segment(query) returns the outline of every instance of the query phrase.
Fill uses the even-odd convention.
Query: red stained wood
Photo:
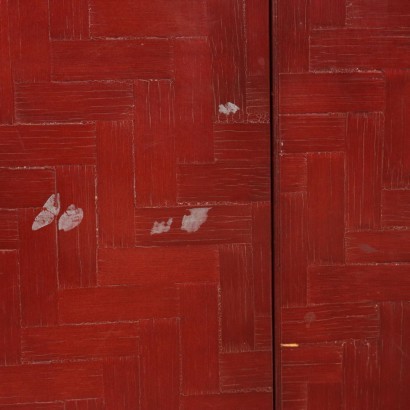
[[[281,225],[283,242],[281,249],[281,256],[282,270],[284,277],[281,288],[282,306],[286,307],[295,306],[302,306],[306,305],[307,279],[306,275],[308,263],[308,257],[307,226],[306,220],[307,214],[307,198],[306,193],[290,193],[281,195],[281,202],[283,206],[281,209],[280,221]]]
[[[393,1],[383,0],[352,0],[347,9],[347,26],[362,27],[364,23],[367,27],[400,28],[408,27],[409,23],[409,17],[410,9],[408,1],[398,0]]]
[[[6,366],[19,364],[20,360],[20,322],[21,318],[20,307],[19,282],[19,276],[18,255],[17,251],[0,251],[0,332],[3,336],[0,340],[0,362],[1,366]]]
[[[278,37],[278,45],[277,54],[278,58],[277,67],[280,73],[302,73],[308,71],[309,67],[309,43],[308,34],[310,26],[310,21],[308,17],[309,8],[307,0],[292,0],[288,1],[278,1],[277,12],[280,17],[277,21],[278,25],[277,33]]]
[[[376,73],[308,73],[304,74],[292,75],[282,74],[279,81],[280,92],[279,96],[280,112],[284,114],[313,113],[343,112],[354,111],[382,111],[385,106],[385,83],[383,75]]]
[[[97,325],[64,326],[24,328],[21,335],[22,355],[23,362],[42,362],[64,360],[82,360],[99,359],[105,356],[124,356],[138,353],[138,338],[139,332],[136,324],[103,324]]]
[[[225,353],[220,355],[220,382],[222,391],[236,391],[244,389],[261,388],[268,388],[272,387],[272,357],[270,352],[246,352],[242,353]]]
[[[208,217],[205,223],[201,225],[198,231],[189,233],[181,229],[182,219],[184,215],[190,215],[189,209],[195,208],[195,206],[190,206],[174,208],[137,208],[135,212],[135,221],[136,241],[137,245],[170,245],[183,244],[187,245],[204,244],[237,243],[250,243],[252,239],[251,235],[252,217],[252,208],[248,205],[235,205],[235,206],[223,205],[209,206]],[[151,230],[155,222],[167,222],[169,218],[173,218],[170,231],[160,234],[151,234]]]
[[[9,25],[10,50],[12,58],[13,80],[18,82],[33,83],[50,80],[51,57],[50,53],[49,30],[49,4],[48,0],[18,0],[14,1],[9,1]]]
[[[97,193],[99,244],[107,247],[117,246],[122,247],[134,245],[133,224],[134,196],[134,168],[133,149],[134,145],[133,132],[133,124],[128,121],[106,121],[97,123],[97,172],[98,176]]]
[[[364,32],[362,29],[331,29],[327,30],[313,31],[311,35],[310,49],[311,55],[310,65],[313,70],[327,70],[337,67],[340,69],[368,69],[370,70],[405,66],[409,64],[408,55],[410,32],[403,30],[369,29]]]
[[[82,400],[73,400],[65,401],[65,405],[64,409],[67,410],[103,410],[104,408],[104,402],[100,399],[86,399]]]
[[[175,137],[177,132],[175,128],[175,95],[174,84],[169,80],[151,81],[140,81],[134,83],[134,94],[136,98],[134,132],[135,144],[138,148],[135,152],[135,178],[136,200],[137,206],[157,206],[174,204],[176,200],[176,180]]]
[[[271,212],[272,210],[270,202],[253,203],[252,210],[252,256],[254,296],[254,306],[256,314],[269,316],[271,314],[272,298],[272,249],[269,245],[271,242],[271,226]]]
[[[189,0],[175,0],[171,3],[166,0],[140,1],[126,0],[120,8],[115,0],[91,0],[90,5],[90,29],[93,37],[155,37],[194,36],[205,35],[208,33],[207,16],[207,4],[205,0],[200,0],[193,2]]]
[[[284,383],[340,383],[343,379],[343,374],[342,359],[343,351],[342,347],[334,344],[317,344],[313,345],[307,345],[295,347],[283,347],[281,353],[283,362],[282,369],[282,377]]]
[[[335,153],[329,154],[312,154],[308,156],[307,175],[308,182],[307,191],[309,257],[309,261],[315,263],[338,263],[344,261],[344,205],[345,197],[344,186],[344,156],[340,153]]]
[[[64,290],[59,292],[58,305],[59,321],[62,323],[72,324],[108,322],[135,321],[142,318],[161,317],[176,317],[179,311],[178,300],[178,293],[177,289],[172,287],[146,286],[117,286],[115,287],[103,287],[93,288],[71,289]]]
[[[347,127],[346,116],[342,114],[313,114],[309,115],[284,115],[280,117],[280,130],[281,152],[290,153],[320,152],[339,151],[343,151],[345,147],[346,131]]]
[[[52,40],[84,40],[89,38],[89,12],[87,0],[50,0],[49,5],[49,14],[50,36]]]
[[[247,245],[231,244],[233,245],[225,245],[220,247],[220,270],[221,294],[222,316],[222,352],[238,352],[252,350],[254,346],[254,304],[251,302],[254,298],[252,260],[251,246]]]
[[[98,284],[103,286],[110,285],[132,284],[139,285],[170,285],[185,282],[219,282],[219,256],[217,247],[205,246],[188,246],[184,248],[184,257],[181,258],[181,247],[171,246],[167,247],[147,247],[112,249],[98,249]]]
[[[382,223],[383,227],[395,227],[404,226],[408,227],[410,220],[409,210],[410,198],[410,190],[382,190],[382,211],[381,215]]]
[[[382,175],[382,152],[384,121],[383,115],[379,113],[370,113],[368,114],[349,114],[348,119],[346,150],[346,165],[347,181],[346,204],[346,215],[347,219],[346,224],[347,229],[354,230],[376,229],[380,227]]]
[[[130,118],[133,110],[133,98],[132,85],[125,83],[95,83],[79,82],[55,83],[22,84],[16,85],[16,117],[18,121],[23,122],[41,123],[46,122],[70,122],[103,120],[110,121]]]
[[[299,155],[287,154],[285,155],[281,155],[279,159],[280,173],[280,188],[282,193],[289,192],[303,192],[307,190],[307,155]]]
[[[310,3],[309,15],[312,26],[317,27],[333,27],[344,26],[346,22],[346,17],[347,5],[346,0],[330,0],[325,2],[321,0],[312,0]]]
[[[215,161],[235,161],[239,160],[248,162],[259,161],[268,164],[270,160],[269,156],[270,136],[268,124],[260,124],[253,123],[249,124],[214,124],[214,131]]]
[[[353,232],[346,235],[346,260],[350,263],[373,263],[406,262],[410,261],[410,252],[407,243],[410,237],[410,232],[405,230],[400,231],[396,230],[387,230],[385,231]]]
[[[342,388],[341,384],[319,383],[309,383],[308,386],[308,410],[322,410],[333,409],[338,410],[342,409]]]
[[[203,202],[246,202],[268,201],[270,189],[270,168],[268,164],[254,161],[250,165],[239,161],[228,161],[222,163],[197,165],[197,164],[181,165],[178,167],[177,184],[177,194],[178,202],[193,202],[196,200]],[[236,190],[229,189],[232,185]]]
[[[182,398],[182,405],[181,409],[186,410],[195,410],[201,408],[205,409],[224,410],[247,410],[253,406],[259,410],[270,410],[272,407],[272,393],[258,392],[259,393],[252,392],[250,393],[233,393],[209,395],[186,396]]]
[[[32,231],[32,224],[34,219],[42,208],[26,209],[19,210],[19,230],[20,244],[19,255],[20,277],[21,312],[22,318],[20,323],[24,326],[49,326],[57,323],[57,289],[58,285],[57,270],[57,225],[54,223],[38,231]]]
[[[377,338],[379,335],[380,316],[378,306],[369,302],[368,303],[346,304],[320,304],[319,306],[295,307],[282,310],[282,339],[283,343],[312,343],[343,340],[352,338],[359,339],[363,337],[372,338]],[[336,301],[336,298],[331,301]]]
[[[0,124],[8,124],[12,122],[14,117],[14,88],[12,80],[12,71],[10,49],[9,26],[9,6],[7,0],[2,0],[0,3],[0,56],[2,63],[0,67]]]
[[[104,361],[103,366],[105,409],[108,410],[116,410],[139,409],[139,362],[138,357],[122,357],[118,358],[109,358]]]
[[[383,301],[390,301],[405,299],[410,285],[410,281],[406,273],[408,270],[408,264],[372,264],[374,265],[321,266],[309,268],[309,279],[308,298],[309,302],[314,304],[355,302],[376,300]],[[400,286],[396,286],[399,281]]]
[[[212,162],[214,158],[214,138],[212,130],[212,122],[213,108],[212,101],[213,97],[211,84],[212,80],[211,48],[208,39],[189,39],[179,38],[174,42],[175,56],[175,104],[173,114],[176,133],[175,147],[177,160],[183,163]]]
[[[398,188],[405,188],[410,187],[410,163],[409,158],[406,154],[410,148],[407,136],[408,120],[408,116],[407,112],[409,92],[409,76],[407,70],[395,69],[393,70],[386,70],[386,99],[387,103],[385,115],[386,121],[384,144],[383,173],[383,178],[384,186],[391,189]]]
[[[138,41],[118,41],[114,40],[108,41],[53,41],[52,46],[53,67],[52,76],[53,80],[58,81],[117,80],[123,80],[139,78],[170,78],[172,71],[172,50],[169,41],[145,39]],[[109,60],[110,64],[105,63]]]
[[[212,87],[213,91],[214,113],[214,120],[217,122],[237,122],[243,119],[246,112],[246,102],[245,51],[243,45],[245,42],[245,4],[240,0],[227,0],[223,1],[215,0],[208,0],[209,37],[212,53],[212,76],[213,80]],[[239,111],[229,116],[219,113],[219,105],[231,102],[239,107]]]
[[[0,189],[1,193],[0,200],[0,208],[12,209],[15,208],[42,207],[44,203],[51,194],[55,192],[55,172],[51,169],[45,169],[35,168],[31,169],[17,168],[0,168]]]
[[[18,214],[16,210],[0,209],[0,249],[17,249],[19,246],[18,217]]]
[[[103,388],[102,365],[98,362],[76,362],[70,363],[32,364],[20,366],[9,366],[0,368],[0,403],[5,404],[10,404],[22,402],[44,402],[55,401],[73,398],[79,399],[91,397],[97,397],[103,394]],[[70,383],[66,382],[70,379]]]
[[[255,345],[255,350],[266,350],[268,351],[272,349],[272,317],[260,317],[256,316],[254,320],[254,333],[255,337],[254,341]]]
[[[345,344],[344,349],[344,400],[347,408],[370,410],[378,407],[379,404],[377,395],[379,390],[379,381],[380,373],[378,347],[376,341],[359,340]]]
[[[4,153],[0,159],[0,165],[13,167],[30,166],[48,166],[72,164],[95,164],[96,158],[95,126],[92,124],[69,124],[65,125],[28,125],[6,126],[0,127],[0,150]]]
[[[184,395],[197,394],[215,393],[219,392],[219,364],[218,347],[219,343],[218,330],[218,307],[217,288],[213,285],[191,285],[187,284],[180,287],[181,321],[181,333],[182,341],[181,345],[182,361],[182,391]],[[199,303],[202,308],[194,310],[192,309],[193,303]]]
[[[154,319],[141,321],[139,325],[141,346],[140,353],[140,408],[150,410],[165,408],[172,410],[179,410],[180,388],[180,368],[179,319]]]
[[[82,209],[84,213],[84,217],[78,229],[74,229],[67,232],[58,230],[58,266],[59,288],[69,288],[95,286],[96,282],[96,249],[96,188],[95,184],[96,176],[95,167],[87,166],[65,166],[56,168],[56,177],[57,191],[59,192],[61,200],[61,209],[63,213],[72,204]]]

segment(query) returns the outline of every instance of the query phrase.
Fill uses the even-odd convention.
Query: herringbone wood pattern
[[[410,1],[404,0],[278,0],[279,139],[280,194],[281,322],[281,406],[283,410],[299,409],[394,410],[410,408],[410,363],[409,359],[410,339],[409,323],[410,317],[410,144],[408,124],[410,89],[409,75],[410,27]]]
[[[272,398],[271,339],[269,57],[268,0],[0,0],[0,408],[12,410],[77,410],[270,409]],[[48,208],[38,217],[48,197],[59,194],[62,210]],[[64,225],[80,207],[84,215],[79,225]]]

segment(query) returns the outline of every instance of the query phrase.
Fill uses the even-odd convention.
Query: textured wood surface
[[[273,402],[271,263],[271,210],[269,0],[0,0],[0,410],[270,410]],[[325,122],[316,144],[326,144],[325,130],[331,126],[339,136],[345,124],[342,117]],[[66,225],[73,207],[84,215],[78,226]],[[371,330],[373,315],[363,304],[363,323]],[[298,170],[302,160],[289,158],[289,167]],[[384,223],[391,224],[398,218],[392,209]],[[295,178],[288,189],[302,187]]]
[[[410,407],[410,366],[407,354],[410,343],[408,324],[410,241],[409,224],[410,174],[408,122],[410,22],[410,3],[405,0],[277,0],[277,144],[277,239],[277,345],[278,381],[277,408],[285,410],[361,410],[404,409]]]

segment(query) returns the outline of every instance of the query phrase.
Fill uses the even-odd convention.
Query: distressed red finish
[[[277,408],[284,410],[361,410],[404,409],[410,406],[409,315],[410,284],[409,280],[410,244],[409,222],[410,178],[410,149],[408,132],[409,92],[410,3],[406,0],[277,0],[276,77],[277,103],[277,254],[278,266],[276,279],[277,289]]]
[[[271,229],[269,0],[0,0],[0,410],[271,410],[273,405],[271,261]],[[371,333],[372,310],[363,304],[363,322]],[[297,171],[309,161],[289,156],[289,167]],[[342,117],[334,118],[339,136],[344,130]],[[296,174],[288,189],[303,187]],[[338,398],[337,386],[329,390],[329,401]],[[389,224],[399,217],[391,210],[385,222]],[[334,124],[324,122],[322,134]],[[316,144],[327,144],[320,136]]]

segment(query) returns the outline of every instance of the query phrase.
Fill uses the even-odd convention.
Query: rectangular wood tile
[[[166,247],[147,247],[107,249],[102,248],[98,249],[98,284],[103,286],[132,284],[139,285],[169,285],[186,282],[219,282],[219,253],[217,247],[207,246],[168,246]]]
[[[182,379],[182,391],[184,395],[214,393],[219,392],[219,365],[218,346],[219,342],[218,329],[218,308],[217,289],[215,285],[191,285],[188,284],[180,286],[181,320],[181,329]],[[193,308],[194,304],[198,307]]]
[[[175,140],[177,132],[175,126],[175,95],[174,84],[171,80],[150,81],[141,80],[134,83],[135,107],[134,135],[135,141],[135,174],[136,206],[152,206],[171,205],[176,203],[176,163]]]
[[[0,149],[2,153],[0,160],[0,166],[16,167],[29,166],[47,166],[77,164],[91,165],[96,163],[96,137],[95,126],[92,124],[68,124],[66,125],[22,125],[4,126],[0,127]]]
[[[19,241],[18,218],[18,214],[17,210],[0,209],[0,249],[19,249]]]
[[[97,188],[98,224],[99,246],[114,246],[125,247],[134,245],[133,229],[134,199],[134,164],[133,151],[134,147],[133,130],[133,125],[131,121],[106,121],[97,123],[97,173],[98,177]]]
[[[0,368],[0,404],[10,404],[24,402],[48,402],[69,399],[74,397],[78,399],[101,396],[103,393],[102,364],[98,362],[76,362],[70,363],[33,364],[20,366],[9,366]]]
[[[44,362],[62,360],[80,360],[100,359],[105,356],[115,357],[118,356],[137,355],[138,351],[138,329],[136,324],[103,324],[99,325],[85,325],[24,328],[21,336],[22,356],[22,360],[26,362]]]
[[[281,154],[279,158],[278,164],[280,168],[280,175],[279,179],[280,185],[280,190],[282,193],[301,192],[305,192],[307,189],[307,156],[304,154]]]
[[[251,243],[252,210],[250,205],[208,205],[207,218],[199,227],[195,232],[188,232],[181,229],[183,218],[192,215],[192,209],[199,208],[191,206],[168,208],[137,208],[135,211],[135,222],[136,244],[140,246],[154,245],[199,244],[242,243]],[[159,223],[162,233],[154,233],[158,231],[154,229]]]
[[[19,84],[16,87],[16,119],[20,122],[42,123],[47,122],[70,122],[104,120],[106,121],[126,119],[131,117],[133,112],[133,92],[131,84],[115,82],[95,83],[80,82],[60,83],[47,83]]]
[[[384,190],[381,192],[382,204],[381,219],[383,227],[408,227],[410,224],[409,203],[410,205],[410,190]]]
[[[0,1],[0,56],[2,63],[0,67],[0,124],[9,124],[13,122],[14,116],[14,88],[12,78],[11,53],[10,52],[10,35],[9,12],[9,6],[8,1]]]
[[[130,0],[125,1],[122,7],[118,7],[118,3],[114,0],[91,0],[90,5],[90,29],[93,37],[142,37],[146,36],[151,37],[195,36],[206,35],[208,31],[207,4],[205,0],[200,0],[193,2],[189,0],[177,0],[170,3],[166,0],[143,1],[137,2]]]
[[[193,39],[179,38],[174,41],[175,55],[175,93],[174,118],[176,133],[175,143],[176,155],[179,162],[183,163],[214,162],[214,141],[212,129],[213,111],[213,102],[212,90],[209,85],[212,81],[211,47],[208,38]]]
[[[82,209],[84,214],[83,220],[77,228],[69,231],[58,230],[58,266],[59,288],[69,288],[95,286],[96,282],[96,237],[97,233],[96,226],[96,188],[95,184],[96,176],[96,171],[94,166],[64,166],[56,168],[56,177],[57,191],[59,192],[61,200],[61,213],[66,212],[67,208],[73,204],[77,207]]]
[[[345,178],[344,173],[345,167],[345,163],[344,155],[340,153],[311,154],[308,156],[307,173],[307,179],[308,183],[307,190],[308,226],[309,260],[315,263],[338,263],[344,261],[344,205],[345,199],[344,184]]]
[[[313,114],[309,115],[284,115],[279,118],[280,129],[281,152],[288,153],[322,152],[339,151],[343,151],[345,147],[346,132],[347,126],[346,115],[342,114]]]
[[[89,15],[88,0],[50,0],[49,5],[49,16],[50,36],[52,40],[85,40],[89,38]]]
[[[357,302],[377,300],[378,301],[392,301],[404,299],[407,292],[410,286],[410,281],[406,273],[409,268],[407,264],[372,264],[374,265],[319,266],[309,268],[308,291],[308,302],[313,304]],[[400,283],[399,287],[395,284]]]
[[[318,306],[310,305],[306,307],[295,307],[282,309],[282,343],[313,343],[333,341],[348,339],[375,338],[379,337],[380,316],[378,306],[371,302],[366,303],[346,304],[339,303],[337,304],[321,304]],[[343,299],[348,301],[348,296]],[[336,302],[335,299],[328,303]],[[324,297],[328,296],[324,293]]]
[[[53,169],[37,168],[28,169],[26,168],[0,168],[0,190],[2,194],[0,197],[0,208],[10,209],[34,207],[42,207],[45,201],[49,198],[51,194],[55,193],[55,173]]]
[[[141,78],[170,78],[172,74],[172,49],[169,41],[161,40],[144,39],[139,41],[118,41],[114,40],[106,41],[86,41],[82,40],[72,41],[53,41],[52,46],[52,79],[56,81],[123,80]]]
[[[164,318],[177,316],[179,309],[179,300],[177,288],[171,287],[147,286],[115,286],[113,287],[102,287],[92,288],[70,289],[60,291],[58,297],[58,304],[59,322],[69,324],[133,321],[140,319],[156,317]],[[109,299],[110,303],[106,303]]]
[[[58,285],[57,268],[57,227],[55,223],[47,226],[39,230],[33,231],[32,226],[34,219],[42,208],[35,208],[33,209],[23,209],[19,210],[19,227],[20,245],[19,254],[20,276],[21,308],[21,313],[22,317],[21,324],[24,326],[49,326],[57,323],[57,289]],[[47,252],[43,252],[46,248]]]
[[[347,5],[346,0],[330,0],[326,2],[319,0],[312,0],[310,3],[309,14],[310,20],[313,27],[335,27],[344,26],[346,22],[346,13]]]
[[[343,402],[342,401],[342,387],[341,383],[308,383],[308,410],[322,410],[333,409],[338,410],[342,409]]]
[[[220,272],[222,316],[222,351],[227,353],[253,350],[254,344],[254,305],[252,302],[254,296],[252,262],[252,250],[249,245],[231,244],[221,246],[219,251],[220,255]]]
[[[290,75],[283,74],[280,76],[279,89],[279,95],[280,113],[285,114],[320,113],[357,111],[383,111],[385,106],[385,83],[383,75],[378,73],[307,73],[306,74]]]
[[[0,362],[1,366],[6,366],[19,364],[21,355],[20,344],[20,324],[21,320],[19,276],[18,255],[17,251],[0,251],[0,331],[3,336],[0,340]]]

